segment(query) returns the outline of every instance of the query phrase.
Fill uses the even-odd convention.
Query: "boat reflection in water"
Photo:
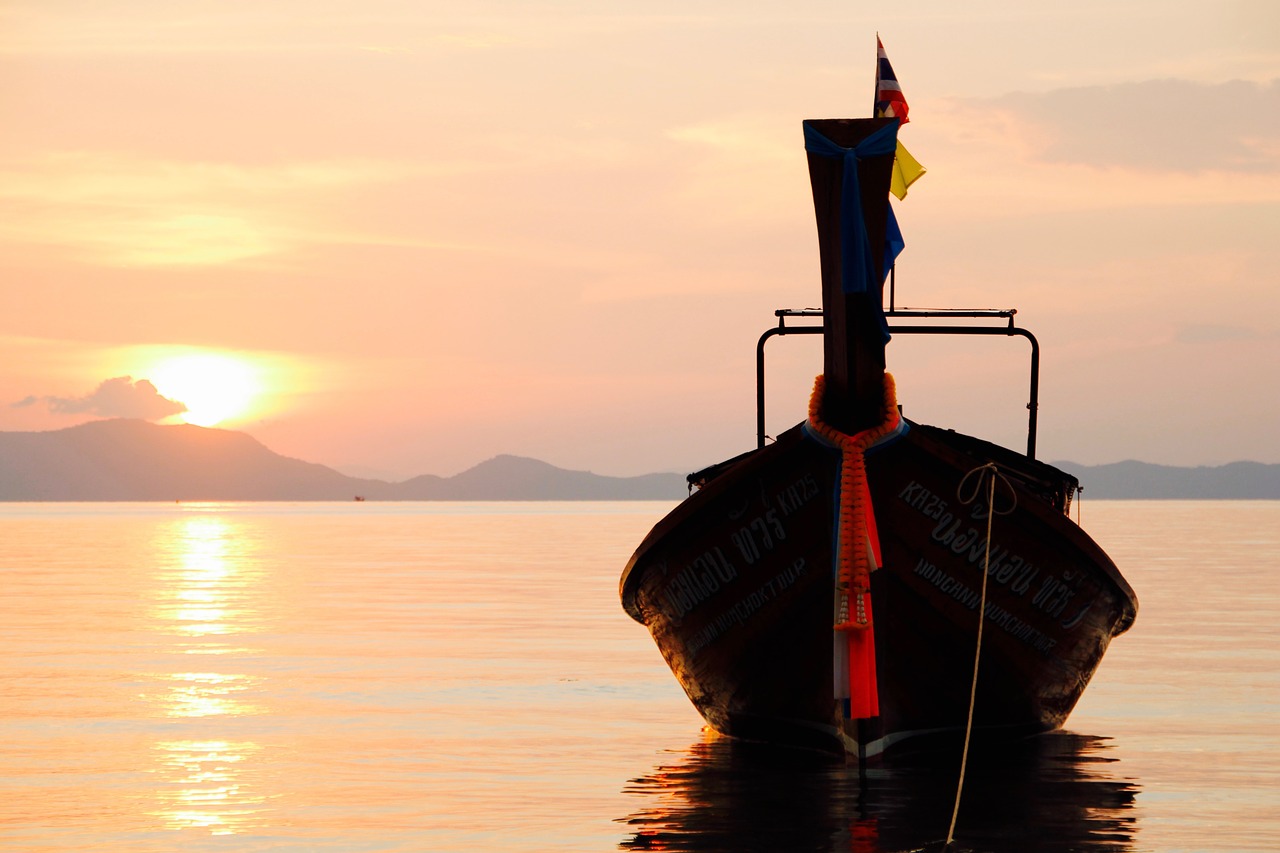
[[[955,801],[959,752],[939,751],[900,756],[882,767],[863,767],[819,754],[708,735],[684,754],[627,785],[626,792],[644,801],[634,814],[622,820],[632,831],[619,847],[628,850],[701,851],[721,850],[752,851],[801,850],[865,853],[942,850]],[[978,850],[994,853],[1078,851],[1084,853],[1131,851],[1137,828],[1133,805],[1139,786],[1119,775],[1105,739],[1058,731],[969,755],[953,851]]]

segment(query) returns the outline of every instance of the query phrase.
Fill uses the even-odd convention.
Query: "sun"
[[[248,412],[261,390],[259,372],[252,364],[235,356],[221,353],[201,352],[170,357],[156,363],[145,374],[162,396],[186,405],[187,410],[178,416],[187,423],[207,427],[243,416]]]

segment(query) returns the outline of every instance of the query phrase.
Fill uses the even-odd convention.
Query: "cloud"
[[[1280,80],[1258,83],[1237,80],[1215,84],[1169,79],[1100,86],[1069,88],[1039,93],[1015,93],[975,104],[1010,114],[1031,133],[1033,157],[1044,162],[1109,167],[1118,166],[1150,171],[1198,173],[1208,171],[1258,174],[1280,172]]]
[[[109,417],[139,418],[146,420],[156,420],[187,411],[187,405],[161,396],[151,381],[144,379],[134,381],[131,376],[122,376],[103,381],[95,391],[85,396],[76,398],[44,397],[51,412],[62,414],[79,414],[86,413]],[[36,400],[30,397],[14,405],[28,405]]]
[[[1257,340],[1280,337],[1280,334],[1263,332],[1256,329],[1230,325],[1200,324],[1192,324],[1181,327],[1177,333],[1177,338],[1180,342],[1189,343],[1212,343]]]
[[[363,159],[314,160],[268,165],[158,159],[91,151],[49,152],[32,156],[7,157],[0,150],[0,205],[21,212],[0,222],[0,239],[83,247],[108,264],[128,266],[212,266],[284,252],[308,241],[335,239],[322,211],[336,199],[418,175],[449,174],[446,166],[435,164],[420,168],[409,163]]]

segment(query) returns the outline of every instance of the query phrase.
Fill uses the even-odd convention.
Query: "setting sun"
[[[151,368],[146,375],[162,395],[187,406],[187,410],[178,416],[187,423],[206,427],[245,415],[260,391],[258,371],[250,364],[234,356],[217,353],[192,353],[163,360]]]

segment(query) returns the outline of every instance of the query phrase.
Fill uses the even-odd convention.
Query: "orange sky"
[[[919,2],[874,15],[846,4],[682,3],[455,3],[322,0],[260,4],[149,0],[17,2],[0,5],[0,430],[46,430],[110,415],[167,416],[159,374],[167,358],[213,353],[233,357],[254,375],[247,409],[219,425],[248,432],[282,454],[390,478],[454,473],[501,452],[610,475],[693,469],[754,446],[753,347],[776,309],[817,303],[817,249],[799,124],[804,118],[869,115],[878,30],[912,107],[901,138],[930,171],[897,208],[908,246],[898,265],[898,305],[1012,307],[1043,344],[1040,456],[1091,464],[1134,458],[1166,464],[1216,464],[1241,458],[1280,463],[1280,8],[1271,0],[1081,2],[1042,12],[1023,2]],[[1023,446],[1026,345],[1019,340],[898,339],[888,353],[908,416]],[[799,420],[821,357],[811,338],[770,343],[771,432]]]

